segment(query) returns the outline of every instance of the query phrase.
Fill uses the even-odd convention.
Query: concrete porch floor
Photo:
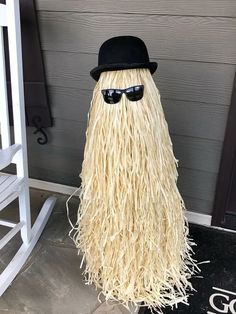
[[[40,210],[45,199],[52,194],[57,197],[57,201],[50,218],[39,241],[33,251],[29,259],[11,285],[0,299],[0,313],[17,314],[21,313],[36,314],[91,314],[100,304],[97,298],[98,293],[93,286],[88,286],[84,284],[80,264],[81,258],[77,254],[77,250],[74,246],[73,242],[68,236],[70,226],[67,219],[65,202],[69,196],[39,190],[31,189],[31,202],[32,222],[36,217],[39,210]],[[0,273],[14,255],[21,242],[20,236],[16,235],[3,249],[0,256]],[[18,221],[18,203],[15,201],[1,212],[1,218],[16,221]],[[78,203],[76,199],[70,202],[72,220],[76,221],[76,215]],[[0,237],[6,233],[7,229],[1,227],[0,232]]]

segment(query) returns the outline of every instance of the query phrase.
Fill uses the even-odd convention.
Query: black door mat
[[[228,314],[236,314],[236,233],[232,233],[196,225],[190,225],[190,235],[194,240],[197,245],[194,248],[196,260],[200,262],[209,260],[210,263],[200,265],[202,279],[192,279],[192,284],[197,291],[193,295],[189,297],[189,306],[180,303],[177,309],[166,308],[162,310],[164,314],[219,314],[223,313]],[[149,309],[143,310],[141,308],[140,312],[147,314],[151,313]]]

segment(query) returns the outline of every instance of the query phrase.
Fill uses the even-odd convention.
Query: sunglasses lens
[[[143,97],[144,87],[143,85],[139,85],[137,86],[131,87],[127,89],[126,88],[126,92],[127,98],[131,101],[137,101],[141,99]]]
[[[144,87],[143,85],[138,85],[125,89],[105,89],[101,91],[103,95],[104,101],[109,104],[114,104],[118,103],[121,99],[122,95],[122,93],[125,93],[127,97],[130,101],[137,101],[141,99],[143,97]]]
[[[103,97],[105,102],[109,104],[115,104],[119,102],[121,98],[122,94],[119,90],[112,89],[108,89],[106,90],[102,90]]]

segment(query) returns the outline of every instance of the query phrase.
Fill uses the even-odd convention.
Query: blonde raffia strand
[[[116,300],[122,303],[127,309],[142,302],[152,310],[156,307],[161,314],[163,307],[176,305],[180,302],[187,303],[189,291],[194,290],[189,279],[200,270],[192,256],[192,243],[188,236],[188,226],[185,216],[185,205],[176,185],[178,175],[177,168],[177,161],[174,156],[171,140],[161,104],[159,92],[148,69],[133,69],[131,70],[111,71],[102,73],[94,91],[89,116],[88,128],[86,134],[86,143],[81,175],[82,180],[78,218],[74,231],[73,238],[77,248],[81,250],[84,255],[86,265],[84,273],[88,284],[93,284],[100,289],[106,300]],[[112,88],[125,88],[140,84],[144,84],[144,96],[139,102],[129,102],[124,94],[120,102],[112,105],[105,103],[102,97],[101,89]]]

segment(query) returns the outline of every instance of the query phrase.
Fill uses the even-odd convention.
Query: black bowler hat
[[[90,74],[97,82],[101,73],[107,71],[112,71],[125,69],[142,68],[148,68],[152,74],[156,71],[157,67],[157,62],[150,62],[148,52],[145,44],[140,38],[131,36],[120,36],[111,38],[104,42],[100,48],[99,52],[98,61],[98,66],[91,70]]]

